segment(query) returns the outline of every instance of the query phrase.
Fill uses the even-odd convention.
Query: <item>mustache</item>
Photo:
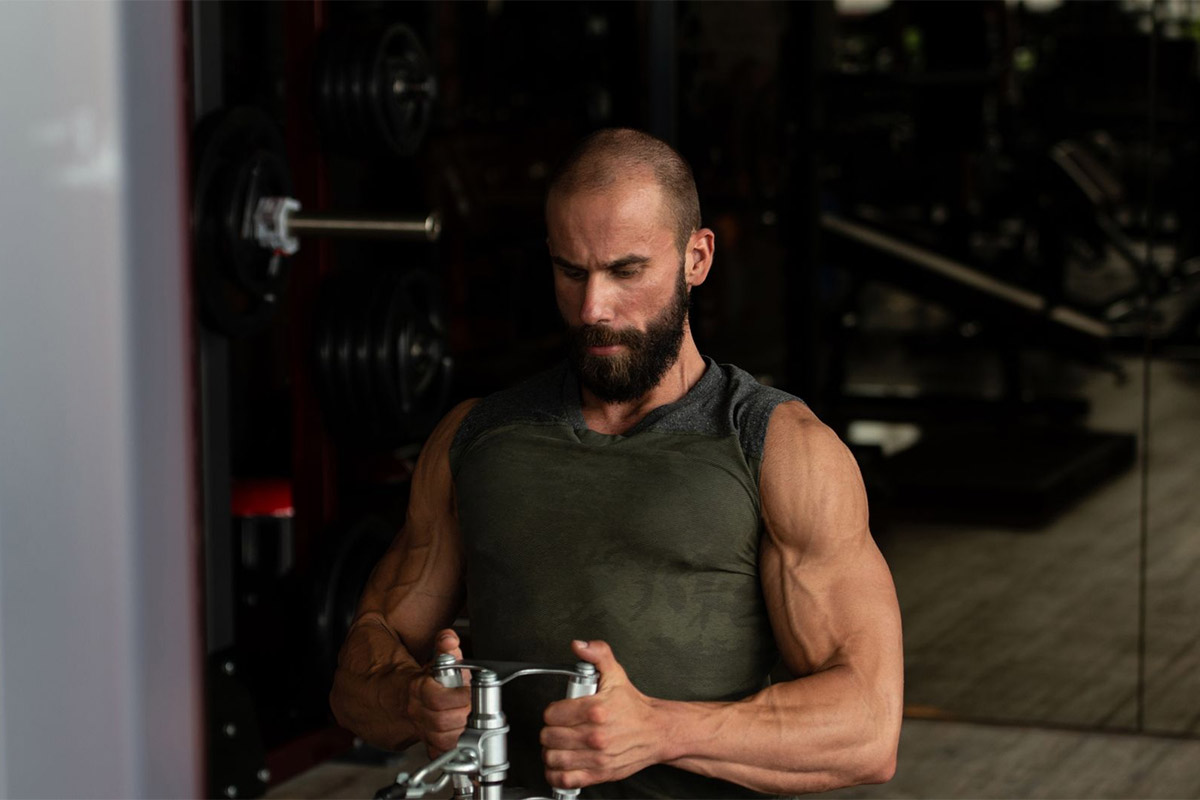
[[[643,336],[640,332],[632,329],[616,329],[605,326],[588,325],[575,328],[572,332],[573,337],[580,346],[587,347],[600,347],[618,345],[623,345],[629,347],[636,347],[641,344]]]

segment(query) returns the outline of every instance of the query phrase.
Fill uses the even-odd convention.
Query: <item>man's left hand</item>
[[[547,706],[544,715],[545,726],[540,735],[547,780],[555,788],[576,788],[618,780],[661,760],[660,751],[664,736],[656,701],[642,694],[632,684],[607,643],[595,639],[590,642],[574,641],[571,646],[578,659],[596,665],[600,677],[597,693],[592,696],[559,701]]]

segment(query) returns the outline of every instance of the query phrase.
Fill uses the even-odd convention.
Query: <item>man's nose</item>
[[[608,324],[613,322],[614,312],[613,304],[614,296],[614,291],[603,273],[592,273],[588,277],[583,289],[583,295],[580,313],[580,322],[586,325]]]

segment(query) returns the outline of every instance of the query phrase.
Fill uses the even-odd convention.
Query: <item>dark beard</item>
[[[569,329],[570,356],[583,385],[604,402],[628,402],[642,397],[655,387],[679,356],[688,312],[689,295],[681,268],[674,296],[663,310],[649,325],[645,333],[634,329],[613,329],[608,327],[584,326]],[[595,356],[588,353],[587,347],[625,345],[626,352],[611,356]]]

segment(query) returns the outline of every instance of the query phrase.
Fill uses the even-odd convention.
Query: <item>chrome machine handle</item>
[[[435,675],[445,675],[461,670],[478,672],[488,682],[503,685],[517,678],[532,675],[562,675],[570,678],[584,680],[586,676],[595,676],[595,667],[587,662],[578,662],[574,665],[492,661],[483,660],[457,661],[451,654],[441,654],[436,658],[432,668]]]
[[[591,667],[590,671],[573,676],[568,683],[566,698],[571,699],[594,695],[598,689],[598,675],[594,666],[585,662],[579,662],[576,667]],[[579,796],[580,789],[564,789],[554,788],[552,792],[553,800],[574,800]],[[585,673],[588,679],[582,678]]]
[[[481,661],[459,661],[449,654],[440,654],[431,667],[431,675],[443,686],[456,689],[464,686],[461,669],[478,673],[472,684],[472,708],[467,727],[460,738],[458,747],[441,756],[410,777],[405,772],[397,776],[395,783],[381,790],[377,797],[421,797],[445,787],[448,781],[453,781],[456,800],[498,800],[503,779],[507,772],[507,721],[500,707],[500,686],[514,679],[532,675],[563,675],[569,678],[566,697],[572,699],[596,694],[600,677],[594,665],[584,662],[568,665]],[[553,800],[573,800],[579,795],[579,789],[553,789]],[[426,783],[427,776],[439,768],[443,773],[435,782]]]
[[[453,664],[456,660],[452,655],[443,654],[438,657],[432,670],[432,674],[435,680],[445,688],[462,688],[464,683],[460,669],[442,665]],[[473,783],[470,775],[465,773],[455,773],[450,776],[454,789],[454,800],[465,800],[472,797],[473,791]]]

